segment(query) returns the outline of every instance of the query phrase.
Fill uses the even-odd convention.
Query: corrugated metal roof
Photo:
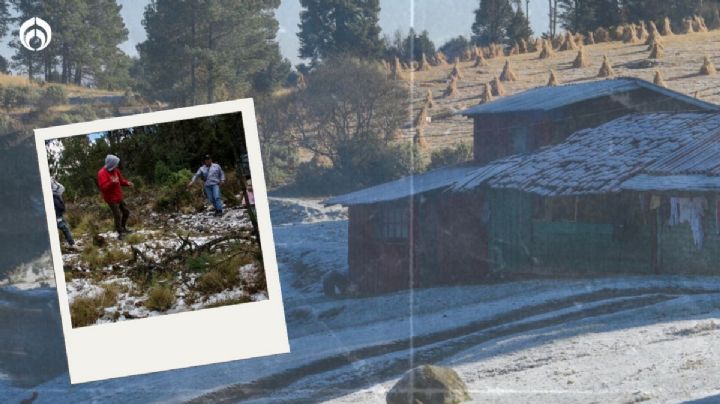
[[[478,105],[460,112],[461,115],[470,116],[484,114],[510,112],[549,111],[583,101],[619,93],[631,91],[643,88],[651,90],[663,95],[677,99],[697,107],[699,111],[718,111],[720,106],[702,101],[697,99],[653,84],[642,79],[623,77],[612,79],[604,79],[593,81],[555,86],[546,86],[534,88],[526,91],[497,99],[491,102]]]
[[[466,175],[479,167],[477,165],[467,164],[445,167],[419,174],[407,176],[391,182],[385,183],[342,195],[327,199],[323,203],[327,205],[341,204],[346,206],[368,204],[391,201],[434,190],[443,190],[466,176]]]
[[[486,183],[493,188],[511,188],[547,196],[594,194],[620,191],[624,181],[639,174],[647,167],[662,158],[699,139],[703,139],[720,128],[720,114],[673,113],[631,114],[595,128],[587,129],[574,133],[565,142],[558,145],[545,147],[535,153],[527,155],[489,179]]]
[[[620,188],[627,190],[640,191],[678,191],[695,192],[720,191],[720,176],[690,175],[671,175],[661,176],[642,174],[625,181]]]
[[[687,175],[691,174],[720,175],[720,130],[705,137],[697,140],[683,147],[679,150],[661,159],[647,167],[643,172],[656,175]]]

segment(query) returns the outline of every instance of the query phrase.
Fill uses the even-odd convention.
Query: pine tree
[[[190,105],[200,102],[208,102],[269,92],[287,77],[290,67],[289,63],[281,57],[275,37],[278,29],[278,24],[273,12],[279,5],[279,0],[259,0],[248,3],[241,0],[220,0],[210,3],[200,0],[190,0],[180,3],[169,0],[156,0],[147,6],[143,21],[147,34],[147,40],[138,45],[141,66],[134,70],[142,75],[143,85],[152,95],[179,105]]]
[[[311,59],[314,63],[329,56],[343,54],[364,58],[376,58],[382,54],[383,44],[379,35],[381,30],[378,24],[380,11],[379,0],[299,0],[303,9],[300,14],[300,30],[297,34],[300,40],[299,57]]]
[[[526,41],[534,34],[531,28],[528,20],[521,8],[518,8],[515,12],[513,16],[507,29],[507,36],[510,42],[511,43],[520,42],[521,40]]]
[[[504,43],[507,38],[507,29],[513,17],[513,11],[508,0],[480,0],[479,8],[475,10],[475,20],[472,26],[472,31],[474,35],[473,42],[485,45],[492,43]]]

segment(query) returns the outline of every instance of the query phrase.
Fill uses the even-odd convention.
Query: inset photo
[[[238,111],[190,118],[183,112],[206,113],[232,108],[233,102],[204,106],[154,113],[102,121],[37,130],[37,140],[56,276],[62,312],[70,316],[64,329],[85,329],[229,306],[250,306],[276,298],[274,307],[282,309],[269,214],[256,131],[250,144],[245,128],[245,111],[237,104]],[[220,327],[237,328],[237,324],[247,320],[249,334],[251,319],[228,316],[226,324],[214,317]],[[187,331],[203,325],[188,320],[176,324]],[[268,267],[275,281],[276,297],[269,288]],[[284,336],[285,328],[283,319],[279,329]],[[181,119],[167,121],[170,115]],[[152,116],[164,118],[154,122]],[[127,125],[118,127],[124,119]]]
[[[241,123],[241,113],[236,113],[105,131],[48,140],[46,144],[55,217],[59,231],[64,273],[73,328],[200,309],[266,300],[268,293],[255,214],[252,180]]]

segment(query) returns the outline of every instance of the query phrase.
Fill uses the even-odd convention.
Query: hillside
[[[409,80],[413,101],[413,116],[417,116],[423,104],[428,88],[432,91],[434,104],[429,113],[432,122],[427,125],[424,132],[429,151],[449,146],[459,141],[472,141],[472,120],[452,114],[479,103],[484,83],[492,80],[495,75],[499,76],[507,59],[518,77],[518,81],[502,82],[507,95],[547,84],[550,70],[554,70],[559,84],[602,79],[597,77],[604,55],[608,56],[616,75],[641,78],[652,82],[655,70],[659,70],[666,81],[668,88],[709,102],[720,103],[720,82],[717,75],[708,76],[698,74],[706,54],[714,64],[720,63],[720,48],[716,45],[720,40],[720,30],[702,33],[680,34],[663,37],[664,57],[650,60],[648,46],[642,41],[632,44],[619,41],[585,45],[585,50],[589,60],[588,67],[574,69],[571,64],[577,55],[577,50],[557,51],[550,59],[540,59],[537,52],[487,59],[488,67],[474,67],[475,61],[460,62],[459,66],[463,76],[458,82],[457,94],[447,97],[443,96],[453,64],[431,67],[430,71],[416,71]],[[415,132],[411,130],[405,130],[405,136],[411,138]]]

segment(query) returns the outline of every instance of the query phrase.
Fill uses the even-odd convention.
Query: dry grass
[[[667,88],[667,84],[664,79],[659,70],[656,70],[655,73],[653,80],[653,83],[656,85]]]
[[[602,42],[602,35],[610,36],[606,29],[598,29],[592,34],[596,43],[584,46],[588,63],[586,67],[570,68],[578,52],[554,52],[552,58],[540,59],[539,55],[544,41],[538,38],[538,52],[507,56],[503,58],[487,58],[491,49],[478,49],[478,52],[485,52],[487,66],[474,68],[475,60],[457,63],[464,77],[457,82],[457,90],[452,96],[441,96],[448,85],[447,77],[451,66],[434,66],[429,70],[414,73],[413,107],[419,111],[425,103],[426,93],[429,88],[435,95],[433,102],[433,111],[450,111],[446,113],[433,112],[433,123],[424,129],[424,137],[428,144],[427,153],[441,149],[449,144],[472,139],[473,121],[456,113],[481,102],[485,84],[493,80],[493,76],[501,72],[505,60],[509,60],[512,67],[520,75],[516,81],[502,82],[505,94],[513,94],[548,84],[550,70],[554,70],[559,83],[573,83],[596,80],[605,54],[613,64],[612,68],[616,76],[636,77],[653,82],[655,70],[660,70],[668,88],[691,96],[695,94],[704,101],[720,103],[720,86],[713,76],[697,75],[705,53],[713,61],[720,56],[720,48],[716,47],[720,39],[720,30],[686,35],[662,36],[663,58],[644,64],[650,51],[644,43],[625,44],[620,41]],[[415,130],[405,130],[397,141],[411,142],[415,135]],[[658,24],[658,28],[662,34],[664,24]],[[648,24],[649,36],[652,31],[652,25]]]
[[[100,317],[102,317],[105,308],[113,306],[117,303],[117,297],[118,293],[116,289],[111,286],[105,285],[102,292],[95,296],[91,297],[81,297],[74,300],[70,306],[72,327],[82,327],[95,324]]]
[[[171,287],[165,286],[156,286],[148,289],[148,298],[143,305],[150,310],[165,311],[171,307],[175,301],[175,294]]]
[[[612,77],[616,74],[615,73],[609,60],[607,56],[604,56],[602,65],[601,66],[598,73],[598,77]]]
[[[715,75],[716,73],[716,69],[714,65],[710,60],[707,54],[704,58],[702,68],[701,66],[700,73],[702,75]]]

